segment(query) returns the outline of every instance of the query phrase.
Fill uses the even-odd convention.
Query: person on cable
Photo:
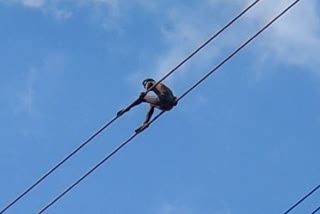
[[[146,90],[145,92],[141,92],[138,99],[133,102],[132,104],[125,108],[121,110],[117,113],[117,116],[120,116],[131,109],[131,108],[136,106],[144,102],[149,104],[149,106],[145,119],[143,123],[140,127],[135,130],[136,133],[140,132],[146,128],[147,128],[149,122],[154,112],[154,108],[157,108],[164,111],[168,111],[172,109],[177,103],[177,99],[173,94],[173,93],[170,88],[169,88],[165,85],[162,83],[157,83],[154,79],[150,78],[146,78],[148,79],[143,80],[142,84],[143,86]],[[156,94],[156,96],[152,96],[148,95],[149,89]]]

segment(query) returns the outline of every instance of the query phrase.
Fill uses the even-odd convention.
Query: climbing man
[[[144,102],[149,104],[149,108],[146,115],[145,119],[143,123],[140,127],[135,130],[136,133],[143,131],[148,126],[148,122],[149,122],[154,112],[154,108],[157,108],[161,110],[168,111],[172,109],[177,103],[177,99],[173,94],[173,93],[167,86],[162,83],[158,83],[154,80],[150,78],[146,78],[142,83],[142,84],[146,90],[145,92],[141,92],[138,99],[136,100],[130,105],[128,107],[121,110],[117,113],[117,117],[122,115],[133,107],[138,105]],[[157,96],[152,96],[148,95],[147,97],[147,93],[150,88],[156,95]]]

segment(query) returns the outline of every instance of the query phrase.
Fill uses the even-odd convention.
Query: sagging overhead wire
[[[228,61],[233,57],[241,50],[245,47],[250,43],[258,36],[268,28],[281,17],[297,4],[300,0],[296,0],[285,9],[268,23],[256,33],[242,44],[223,60],[198,81],[185,92],[178,98],[178,101],[185,97],[188,94],[198,86],[211,75]],[[54,204],[83,180],[93,172],[100,166],[114,155],[121,149],[130,142],[138,135],[142,132],[138,132],[129,137],[128,139],[121,144],[104,158],[89,170],[75,182],[67,188],[60,194],[38,212],[38,214],[41,214]],[[162,115],[163,115],[165,111],[162,111],[148,123],[147,127],[154,122]]]
[[[319,210],[320,212],[320,206],[314,210],[311,214],[316,214]]]
[[[104,125],[93,134],[86,140],[75,149],[49,170],[36,181],[20,194],[0,211],[0,214],[4,213],[4,212],[16,203],[34,188],[38,185],[63,164],[74,155],[78,152],[90,142],[98,135],[108,127],[120,117],[121,116],[116,116],[113,118]],[[236,21],[246,13],[257,4],[257,3],[262,0],[256,0],[252,3],[236,16],[223,27],[220,30],[215,33],[195,50],[176,66],[170,71],[154,85],[149,89],[146,92],[150,91],[161,82],[171,75],[172,74],[179,68],[188,61],[202,49],[206,46],[228,28]]]
[[[300,204],[308,198],[313,194],[320,188],[320,184],[318,185],[309,192],[302,198],[293,205],[287,210],[282,214],[287,214],[291,212],[294,209]],[[311,213],[313,214],[317,212],[317,210],[318,212],[320,208],[319,206],[319,209],[317,209],[313,212]]]
[[[246,13],[257,4],[260,0],[257,0],[252,3],[240,13],[230,21],[223,27],[213,35],[201,45],[194,51],[189,55],[180,63],[169,72],[155,84],[146,91],[146,93],[150,92],[153,89],[160,83],[168,77],[173,73],[180,67],[189,60],[213,40],[217,37],[228,28],[236,21],[242,16]]]

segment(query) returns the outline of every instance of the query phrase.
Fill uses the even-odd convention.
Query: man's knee
[[[159,103],[159,98],[155,96],[145,96],[144,98],[144,102],[146,102],[152,105],[156,105],[155,106],[159,105],[160,101]]]
[[[172,109],[176,104],[177,103],[169,102],[171,103],[165,102],[167,103],[163,103],[160,105],[160,109],[163,110],[168,111]]]

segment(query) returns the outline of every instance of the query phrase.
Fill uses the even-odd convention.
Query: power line
[[[44,180],[51,174],[56,170],[69,159],[79,151],[91,141],[104,130],[119,118],[121,116],[116,116],[104,125],[101,128],[85,141],[81,144],[64,158],[43,175],[35,182],[19,195],[11,202],[0,211],[0,214],[4,213],[4,212],[17,202],[22,198],[29,192]],[[240,13],[236,16],[217,32],[208,39],[194,51],[175,67],[170,71],[162,78],[155,84],[150,88],[146,91],[148,92],[151,91],[154,87],[164,80],[172,74],[179,68],[189,60],[213,40],[217,37],[224,31],[228,28],[236,21],[247,12],[261,0],[256,0],[252,3]]]
[[[297,0],[290,5],[278,15],[262,28],[255,34],[249,39],[246,41],[238,48],[227,57],[213,69],[209,72],[202,78],[197,82],[189,89],[183,94],[181,96],[179,99],[181,99],[189,93],[206,79],[213,73],[223,65],[241,50],[246,46],[253,40],[258,36],[271,25],[276,21],[283,15],[288,11],[301,0]]]
[[[301,203],[309,197],[320,188],[320,184],[314,188],[309,192],[302,198],[288,209],[288,210],[284,212],[284,214],[288,214],[290,212],[295,208]],[[319,212],[320,206],[318,209],[311,213],[313,214],[317,212],[318,210]]]
[[[320,212],[320,205],[318,208],[314,210],[311,214],[316,214],[319,210]]]
[[[74,155],[92,140],[105,129],[109,126],[120,117],[116,116],[104,125],[79,146],[75,149],[59,162],[54,166],[47,172],[43,175],[35,182],[19,195],[11,202],[5,207],[0,211],[0,214],[4,213],[7,210],[16,203],[22,198],[29,192],[44,180],[51,174],[56,170],[64,163]]]
[[[193,90],[201,83],[210,76],[214,72],[218,69],[228,61],[234,56],[242,49],[246,46],[251,42],[259,35],[269,27],[282,16],[287,12],[295,5],[301,0],[296,0],[278,15],[262,28],[255,34],[238,48],[234,51],[228,56],[220,63],[211,70],[202,78],[178,98],[178,102],[180,100]],[[38,212],[38,214],[40,214],[47,210],[50,207],[60,199],[67,193],[71,190],[100,166],[114,155],[122,148],[130,142],[138,135],[142,132],[140,132],[134,134],[121,144],[93,167],[82,176],[79,179],[66,189],[59,195]],[[159,118],[165,111],[161,111],[158,115],[153,118],[147,125],[147,127]]]
[[[223,27],[217,32],[213,35],[201,45],[193,52],[188,56],[180,63],[169,72],[155,84],[146,91],[146,93],[150,91],[154,88],[161,82],[168,77],[186,62],[190,59],[208,44],[217,37],[224,31],[229,27],[237,20],[247,12],[261,0],[257,0],[252,3],[240,13],[230,21]]]
[[[78,184],[95,170],[106,161],[110,158],[123,147],[127,144],[139,134],[137,133],[135,133],[123,143],[114,150],[103,159],[97,164],[87,172],[79,179],[74,183],[70,186],[57,197],[38,212],[40,213],[38,214],[42,213],[55,203]]]

